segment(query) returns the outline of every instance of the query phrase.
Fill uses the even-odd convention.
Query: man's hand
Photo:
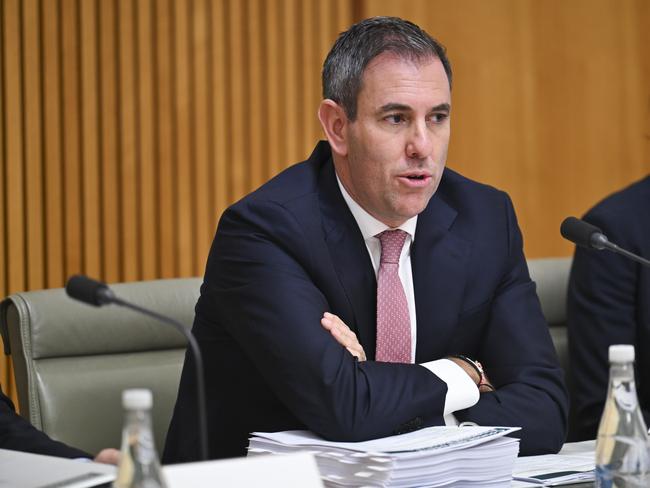
[[[115,465],[119,464],[120,456],[120,451],[116,449],[112,448],[108,448],[102,450],[94,459],[95,462]]]
[[[349,327],[337,316],[331,313],[325,312],[321,321],[321,325],[330,332],[332,336],[354,356],[360,361],[366,361],[366,355],[363,348],[360,344],[355,333],[351,331]]]

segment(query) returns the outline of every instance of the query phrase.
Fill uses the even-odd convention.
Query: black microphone
[[[183,334],[187,340],[194,358],[197,387],[197,401],[200,456],[200,460],[208,460],[207,422],[206,407],[205,384],[203,376],[203,362],[201,352],[192,333],[176,320],[123,300],[116,296],[112,290],[106,284],[83,275],[75,275],[70,277],[66,285],[66,293],[72,298],[94,306],[101,306],[109,304],[113,304],[125,307],[170,325]]]
[[[628,251],[609,241],[609,240],[599,228],[575,217],[568,217],[561,223],[560,232],[563,237],[579,246],[599,250],[605,249],[624,256],[636,262],[650,267],[650,261],[642,257]]]

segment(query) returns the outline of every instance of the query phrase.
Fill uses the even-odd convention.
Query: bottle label
[[[637,405],[637,397],[635,388],[630,388],[630,383],[622,383],[615,386],[614,391],[614,397],[617,404],[620,408],[628,412],[631,412],[636,409]]]

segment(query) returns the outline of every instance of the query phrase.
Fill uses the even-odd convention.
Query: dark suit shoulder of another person
[[[639,399],[646,422],[650,421],[650,323],[650,269],[612,252],[576,248],[572,269],[568,297],[568,319],[570,356],[573,386],[574,425],[572,426],[571,439],[577,440],[595,438],[606,395],[608,380],[608,347],[612,344],[633,344],[636,348],[636,380]],[[634,253],[650,259],[650,175],[604,199],[585,214],[584,220],[602,229],[609,240]]]
[[[16,413],[13,403],[0,389],[0,448],[4,449],[28,452],[38,454],[69,458],[92,458],[92,456],[85,452],[52,439],[42,432],[37,429],[29,422]]]

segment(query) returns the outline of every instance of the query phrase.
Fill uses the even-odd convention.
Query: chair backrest
[[[569,356],[567,332],[567,291],[572,258],[541,258],[528,260],[529,270],[532,280],[536,282],[538,296],[540,300],[543,313],[549,325],[550,331],[560,362],[568,381],[569,363]]]
[[[21,413],[37,427],[52,437],[92,453],[107,447],[119,447],[123,420],[121,393],[123,389],[134,387],[150,388],[154,394],[153,425],[157,449],[161,452],[176,397],[185,350],[185,339],[178,331],[153,319],[113,305],[97,308],[70,300],[62,288],[13,294],[0,304],[0,329],[4,334],[5,347],[9,346],[13,361]],[[201,282],[199,277],[115,284],[112,288],[117,296],[171,317],[187,326],[191,325]]]

